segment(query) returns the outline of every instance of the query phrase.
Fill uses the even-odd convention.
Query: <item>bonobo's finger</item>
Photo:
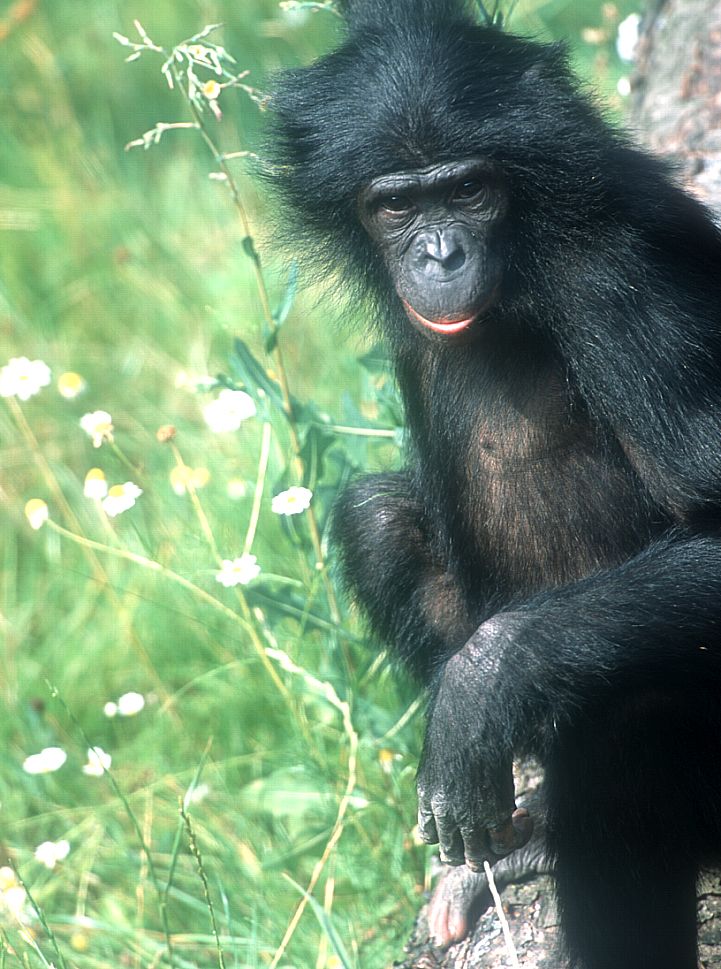
[[[460,829],[463,842],[465,862],[468,868],[475,872],[481,872],[483,869],[483,863],[487,860],[492,862],[494,860],[488,849],[488,843],[484,832],[480,831],[477,827],[462,825]]]
[[[491,849],[497,856],[502,857],[522,846],[530,839],[533,829],[533,822],[525,808],[520,808],[515,810],[511,818],[507,823],[489,832]]]
[[[438,843],[438,835],[436,827],[435,819],[428,800],[424,796],[419,796],[418,817],[418,825],[420,836],[424,843],[429,844],[434,844]]]
[[[435,817],[439,843],[439,852],[441,861],[448,865],[455,866],[464,865],[465,859],[463,841],[454,817],[449,814],[441,814],[436,812]]]

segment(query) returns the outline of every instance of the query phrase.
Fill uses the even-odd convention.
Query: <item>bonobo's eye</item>
[[[453,199],[461,201],[472,200],[483,194],[485,190],[485,184],[480,178],[468,178],[456,185],[453,192]]]
[[[413,210],[414,206],[412,201],[408,196],[400,195],[390,195],[380,197],[376,203],[376,209],[378,213],[382,215],[399,216],[407,215]]]

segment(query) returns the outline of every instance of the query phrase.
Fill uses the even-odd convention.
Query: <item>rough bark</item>
[[[646,17],[638,50],[637,70],[633,82],[633,120],[641,140],[657,153],[670,157],[678,163],[681,176],[688,187],[721,214],[721,0],[664,0],[652,4]]]
[[[649,4],[644,20],[633,81],[631,122],[641,140],[655,152],[673,159],[686,186],[709,204],[721,216],[721,0],[657,0]],[[558,951],[558,924],[551,879],[544,876],[503,890],[503,903],[522,969],[563,969],[564,962]],[[491,909],[481,919],[469,939],[441,953],[429,942],[424,909],[419,915],[414,934],[407,946],[404,961],[395,964],[402,969],[500,969],[511,964],[496,913]],[[721,875],[706,875],[699,887],[699,918],[700,966],[704,969],[721,969]]]

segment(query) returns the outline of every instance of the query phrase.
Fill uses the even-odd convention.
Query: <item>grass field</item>
[[[237,155],[225,163],[242,199],[239,211],[207,145],[196,130],[171,127],[151,149],[123,147],[157,125],[193,122],[192,105],[160,75],[164,55],[147,49],[133,62],[113,31],[140,43],[133,21],[137,16],[155,45],[169,48],[214,22],[224,26],[196,44],[221,43],[236,60],[226,68],[261,93],[278,67],[306,61],[332,44],[340,22],[331,12],[283,14],[273,0],[157,0],[150,6],[123,0],[0,1],[0,82],[5,93],[0,124],[0,367],[18,356],[46,363],[31,369],[0,402],[0,705],[0,969],[5,966],[108,967],[385,967],[396,958],[429,883],[432,852],[414,842],[414,777],[422,734],[422,711],[411,687],[363,645],[363,630],[333,586],[324,531],[333,494],[354,470],[397,466],[402,432],[395,397],[368,345],[336,326],[338,307],[294,286],[294,266],[274,252],[267,229],[272,203],[258,189],[254,155]],[[615,84],[623,69],[612,48],[617,23],[632,5],[528,1],[516,10],[515,29],[571,40],[577,62],[616,103]],[[223,119],[216,119],[206,96],[201,120],[219,153],[258,152],[264,118],[252,91],[229,86],[216,98]],[[32,498],[46,503],[50,520],[33,530],[23,509]],[[113,419],[93,439],[80,420],[100,410]],[[245,218],[262,256],[262,284],[248,244]],[[143,492],[117,513],[127,481]],[[286,417],[286,383],[295,402],[295,421]],[[195,67],[201,84],[215,77],[201,63]]]

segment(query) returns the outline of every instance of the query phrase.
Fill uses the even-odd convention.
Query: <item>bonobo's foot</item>
[[[492,902],[485,873],[472,871],[467,865],[456,867],[446,867],[433,893],[428,910],[428,922],[430,935],[437,946],[445,948],[464,939],[477,919]],[[499,889],[514,882],[518,882],[548,870],[544,852],[543,837],[540,832],[536,832],[526,845],[496,863],[493,868],[494,880]]]

